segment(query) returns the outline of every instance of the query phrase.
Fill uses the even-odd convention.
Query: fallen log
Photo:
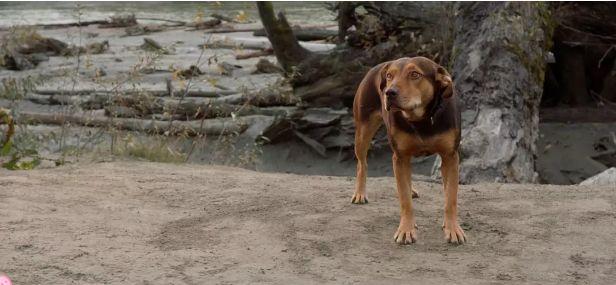
[[[178,20],[166,19],[161,18],[143,17],[138,17],[135,19],[140,20],[159,21],[164,22],[168,22],[176,24],[176,26],[183,26],[187,25],[187,22]]]
[[[73,22],[54,24],[39,24],[35,25],[35,27],[43,29],[54,29],[72,27],[82,27],[92,25],[98,25],[109,24],[108,20],[94,20],[92,21],[87,21]]]
[[[238,21],[230,17],[223,15],[215,13],[211,14],[210,16],[213,18],[217,19],[221,21],[225,21],[231,23],[238,23]]]
[[[213,99],[215,100],[215,101],[223,103],[234,104],[236,105],[245,103],[246,102],[244,94],[233,94],[231,95],[225,96]]]
[[[236,54],[235,58],[238,60],[248,59],[256,57],[268,56],[273,55],[273,49],[269,48],[270,49],[267,49],[256,51],[239,54]]]
[[[112,95],[114,96],[96,95],[87,97],[65,96],[66,100],[73,100],[65,103],[71,103],[79,105],[84,109],[88,110],[105,108],[107,114],[114,114],[118,117],[131,118],[139,118],[157,114],[167,114],[169,118],[181,120],[187,120],[207,118],[225,117],[229,117],[234,115],[241,116],[261,113],[252,106],[247,105],[241,106],[215,100],[211,98],[186,98],[182,99],[165,97],[155,97],[141,94],[134,96]],[[40,100],[36,103],[46,103],[53,104],[54,102]],[[44,99],[48,96],[38,96],[37,99]],[[55,96],[50,96],[47,98],[52,98]]]
[[[104,108],[106,116],[116,118],[141,118],[142,116],[139,111],[133,108],[125,106],[121,106],[113,105],[111,106],[107,106]]]
[[[45,105],[78,105],[90,100],[89,96],[80,97],[76,96],[72,96],[62,95],[58,94],[49,96],[45,95],[33,94],[28,94],[23,98],[34,103]]]
[[[112,90],[87,89],[77,90],[44,89],[43,89],[37,89],[32,92],[39,95],[64,95],[71,96],[94,95],[130,95],[147,94],[156,97],[160,97],[169,96],[169,92],[166,90],[120,90],[116,91]],[[232,90],[173,90],[173,96],[182,97],[180,96],[189,97],[219,97],[238,93],[238,91]]]
[[[262,107],[273,106],[290,106],[295,105],[299,102],[299,98],[294,95],[290,90],[282,90],[279,88],[273,87],[262,89],[257,92],[249,93],[242,95],[241,103],[251,104],[250,105]]]
[[[302,28],[296,26],[292,28],[294,36],[300,41],[308,41],[327,40],[338,37],[338,30],[316,29]],[[258,29],[253,32],[253,35],[263,37],[267,36],[264,29]]]
[[[257,28],[246,28],[226,27],[220,27],[218,28],[208,29],[204,31],[206,34],[211,33],[211,34],[220,33],[227,33],[246,32],[253,32],[259,29]],[[192,30],[187,30],[190,31]]]
[[[184,98],[184,108],[194,109],[208,105],[216,106],[231,105],[250,105],[258,107],[283,106],[295,106],[300,100],[289,90],[278,87],[271,87],[248,93],[239,93],[233,90],[206,91],[196,90],[188,90],[184,96],[184,90],[173,90],[174,97],[168,97],[168,91],[159,90],[153,91],[131,91],[115,92],[96,90],[46,90],[40,89],[26,96],[27,100],[40,104],[51,105],[78,105],[85,109],[101,109],[106,106],[115,105],[139,107],[143,112],[148,114],[164,112],[164,106],[172,106],[177,103],[179,98]]]
[[[221,35],[211,35],[209,38],[209,43],[204,45],[199,46],[202,48],[218,48],[241,49],[252,49],[263,50],[268,49],[273,47],[267,38],[251,38],[233,37]],[[300,46],[310,51],[319,52],[329,51],[336,46],[333,44],[319,43],[315,43],[301,42]]]
[[[193,27],[192,31],[197,30],[199,30],[210,29],[219,25],[222,23],[220,19],[209,19],[211,20],[202,21],[188,24],[187,26]]]
[[[186,101],[174,101],[166,102],[163,108],[163,113],[166,113],[174,115],[178,115],[188,120],[195,119],[225,117],[230,117],[234,115],[240,116],[251,115],[260,113],[252,106],[245,105],[243,106],[233,105],[225,103],[215,102],[210,100],[203,102],[197,102],[188,100]]]
[[[18,120],[22,122],[35,122],[43,124],[59,125],[63,125],[67,123],[91,127],[103,127],[114,128],[119,130],[136,131],[158,134],[173,135],[181,134],[190,136],[194,136],[203,134],[216,135],[238,133],[242,133],[247,127],[245,122],[231,118],[223,118],[188,121],[166,121],[128,118],[114,118],[98,115],[92,115],[93,113],[82,112],[75,114],[61,114],[29,112],[24,111],[20,112]]]
[[[259,30],[263,29],[259,27],[243,27],[231,26],[227,25],[227,26],[218,27],[213,29],[205,30],[205,33],[209,33],[213,34],[218,33],[226,33],[247,32],[253,32],[253,33]],[[311,26],[306,26],[300,28],[302,29],[324,29],[334,27],[338,27],[335,25],[309,25]]]

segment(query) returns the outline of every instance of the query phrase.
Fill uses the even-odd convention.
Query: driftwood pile
[[[353,131],[347,110],[337,111],[327,108],[313,108],[303,105],[288,85],[278,84],[258,90],[232,90],[220,87],[204,90],[186,88],[174,89],[168,78],[167,89],[124,90],[85,89],[81,87],[69,89],[47,89],[40,87],[29,90],[22,99],[29,102],[29,108],[20,108],[15,119],[19,123],[59,125],[75,125],[158,134],[191,136],[214,135],[240,135],[267,142],[296,139],[307,144],[319,154],[324,156],[327,149],[351,148]],[[109,43],[105,41],[82,47],[75,47],[56,39],[41,37],[33,28],[25,39],[3,46],[5,60],[0,62],[7,69],[22,70],[35,68],[37,64],[51,56],[67,56],[87,53],[94,54],[103,53],[109,49]],[[132,15],[114,16],[108,20],[64,24],[60,26],[47,26],[38,28],[57,28],[95,24],[100,28],[124,28],[125,36],[140,36],[176,27],[185,27],[210,33],[243,31],[235,18],[215,14],[194,23],[164,19],[138,18]],[[267,38],[235,38],[224,35],[212,35],[205,48],[240,48],[248,50],[235,56],[239,60],[272,55],[273,50]],[[294,27],[301,40],[320,42],[301,42],[310,51],[323,51],[331,49],[333,45],[321,42],[335,36],[337,31],[328,31],[323,27]],[[256,65],[256,73],[283,73],[284,69],[262,57]],[[174,73],[174,77],[183,80],[199,79],[204,74],[197,65]],[[167,54],[174,53],[151,38],[144,37],[141,49]],[[241,66],[222,61],[217,63],[221,76],[230,75]],[[247,30],[258,36],[264,36],[264,30],[253,25]],[[138,22],[142,19],[166,22],[160,25],[144,25]]]
[[[65,124],[133,131],[155,134],[194,136],[209,135],[240,135],[245,133],[253,139],[268,142],[274,142],[295,138],[311,147],[316,153],[325,156],[328,149],[352,148],[353,131],[349,113],[345,110],[333,110],[329,108],[305,108],[290,91],[277,85],[254,92],[240,92],[232,90],[200,91],[194,90],[186,91],[181,89],[170,94],[163,91],[123,91],[107,92],[99,90],[35,90],[24,98],[33,104],[49,106],[65,106],[58,111],[49,112],[35,111],[19,111],[16,121],[21,123],[59,125]],[[39,111],[47,108],[32,108]]]

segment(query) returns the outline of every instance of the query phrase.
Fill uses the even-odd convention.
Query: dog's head
[[[422,119],[427,110],[428,105],[438,96],[442,98],[450,98],[453,94],[453,83],[450,75],[445,69],[430,59],[423,57],[415,57],[411,58],[401,58],[397,60],[386,63],[381,69],[380,88],[382,99],[386,110],[402,111],[407,118],[411,120],[418,120]]]

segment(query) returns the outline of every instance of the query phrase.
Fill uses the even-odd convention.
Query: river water
[[[255,2],[244,1],[240,2],[69,2],[0,2],[0,27],[4,27],[20,25],[47,24],[54,24],[93,20],[103,20],[119,13],[133,13],[139,18],[160,18],[187,21],[191,21],[200,13],[206,15],[217,13],[234,17],[243,14],[250,21],[258,20]],[[283,10],[292,24],[324,24],[335,23],[335,14],[327,8],[328,3],[322,2],[274,2],[274,6],[277,11]]]

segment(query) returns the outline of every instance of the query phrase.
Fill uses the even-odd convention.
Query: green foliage
[[[3,167],[9,170],[31,170],[33,169],[40,164],[40,159],[36,158],[32,159],[33,160],[25,161],[21,160],[21,158],[16,156],[13,156],[9,161],[2,164],[2,168]]]
[[[4,138],[0,151],[0,157],[9,157],[9,161],[0,160],[0,166],[10,170],[29,170],[39,165],[41,161],[38,151],[39,146],[37,140],[32,133],[28,132],[25,126],[21,128],[15,135],[12,134],[12,129],[14,123],[11,118],[9,111],[4,111],[0,113],[1,119],[10,126],[9,128],[11,131],[7,132],[8,137]],[[4,78],[0,87],[0,99],[6,99],[14,102],[23,98],[40,83],[40,79],[29,76],[24,78]]]
[[[0,152],[0,157],[9,157],[9,160],[5,162],[0,160],[2,167],[11,170],[28,170],[32,169],[40,164],[41,158],[38,151],[39,145],[37,138],[29,132],[23,126],[17,134],[3,146]]]

